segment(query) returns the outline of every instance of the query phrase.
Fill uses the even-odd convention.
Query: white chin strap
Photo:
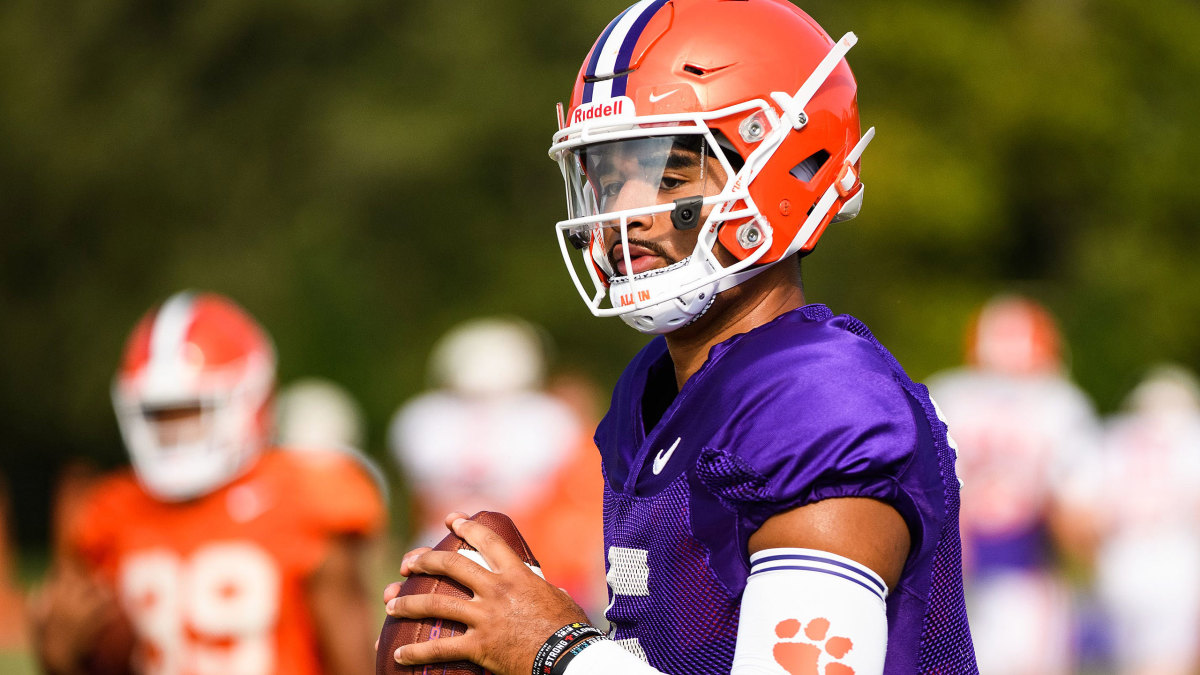
[[[213,443],[206,440],[192,443],[143,449],[137,446],[131,446],[133,463],[137,477],[144,487],[161,500],[171,502],[188,500],[210,492],[230,481],[240,473],[245,463],[245,457],[222,452],[212,447]]]
[[[761,266],[717,278],[690,291],[648,306],[634,308],[619,315],[624,322],[644,334],[665,334],[690,324],[705,313],[711,306],[717,294],[729,289],[765,270],[769,266]],[[613,306],[628,305],[639,298],[650,298],[671,295],[676,289],[691,286],[713,276],[716,270],[697,252],[687,258],[666,268],[650,270],[630,277],[615,277],[610,281],[609,296]]]
[[[711,267],[696,255],[691,256],[666,268],[652,270],[631,276],[615,277],[610,281],[609,293],[610,301],[614,307],[633,304],[641,298],[645,299],[670,295],[677,289],[694,284],[712,274]],[[623,321],[640,332],[647,334],[664,334],[689,324],[706,311],[711,305],[716,295],[718,282],[714,280],[691,291],[649,306],[633,309],[619,315]]]

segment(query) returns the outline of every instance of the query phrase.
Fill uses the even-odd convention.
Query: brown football
[[[87,675],[130,675],[135,672],[132,661],[135,637],[132,625],[127,617],[114,602],[113,606],[106,609],[99,621],[100,625],[93,645],[82,665],[82,671]]]
[[[376,662],[376,675],[482,675],[488,671],[470,662],[462,661],[420,666],[402,666],[393,659],[395,650],[404,645],[463,634],[466,626],[457,622],[439,619],[399,619],[388,615],[381,630]],[[469,518],[486,526],[500,536],[518,555],[525,563],[535,568],[541,567],[526,542],[509,517],[499,512],[482,511]],[[433,593],[462,598],[472,598],[470,591],[460,584],[445,577],[420,574],[415,574],[402,583],[399,596]],[[434,549],[440,551],[476,551],[456,534],[449,533]]]

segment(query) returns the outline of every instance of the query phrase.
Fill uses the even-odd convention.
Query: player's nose
[[[630,180],[625,182],[618,193],[610,202],[606,210],[617,212],[645,208],[656,204],[657,191],[643,181]],[[625,220],[629,229],[646,228],[652,224],[654,216],[650,214],[641,214],[628,216]],[[619,222],[613,224],[619,225]]]

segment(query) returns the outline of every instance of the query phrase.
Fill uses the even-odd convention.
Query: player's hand
[[[460,622],[468,627],[463,635],[407,645],[398,649],[394,657],[403,666],[459,660],[470,661],[498,675],[524,675],[530,672],[538,649],[557,630],[568,623],[589,621],[584,612],[566,593],[537,576],[499,536],[482,524],[467,520],[465,514],[453,513],[446,517],[447,527],[479,551],[491,572],[459,553],[418,549],[406,554],[400,572],[406,576],[415,573],[446,576],[464,585],[475,594],[472,599],[458,599],[432,594],[397,597],[399,586],[393,583],[385,591],[388,615],[404,618],[438,617]]]
[[[108,624],[119,609],[115,595],[108,587],[75,570],[59,570],[47,584],[31,596],[27,606],[37,655],[45,671],[49,673],[76,673],[93,647],[101,629]]]

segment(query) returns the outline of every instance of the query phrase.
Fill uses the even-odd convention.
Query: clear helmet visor
[[[653,218],[667,217],[678,230],[694,229],[712,209],[712,199],[721,193],[729,175],[729,167],[719,149],[712,146],[707,135],[693,133],[630,138],[577,146],[562,153],[560,159],[566,180],[569,221],[578,221],[564,232],[566,238],[575,248],[582,249],[601,240],[606,255],[611,253],[623,220],[633,219],[644,224]]]

